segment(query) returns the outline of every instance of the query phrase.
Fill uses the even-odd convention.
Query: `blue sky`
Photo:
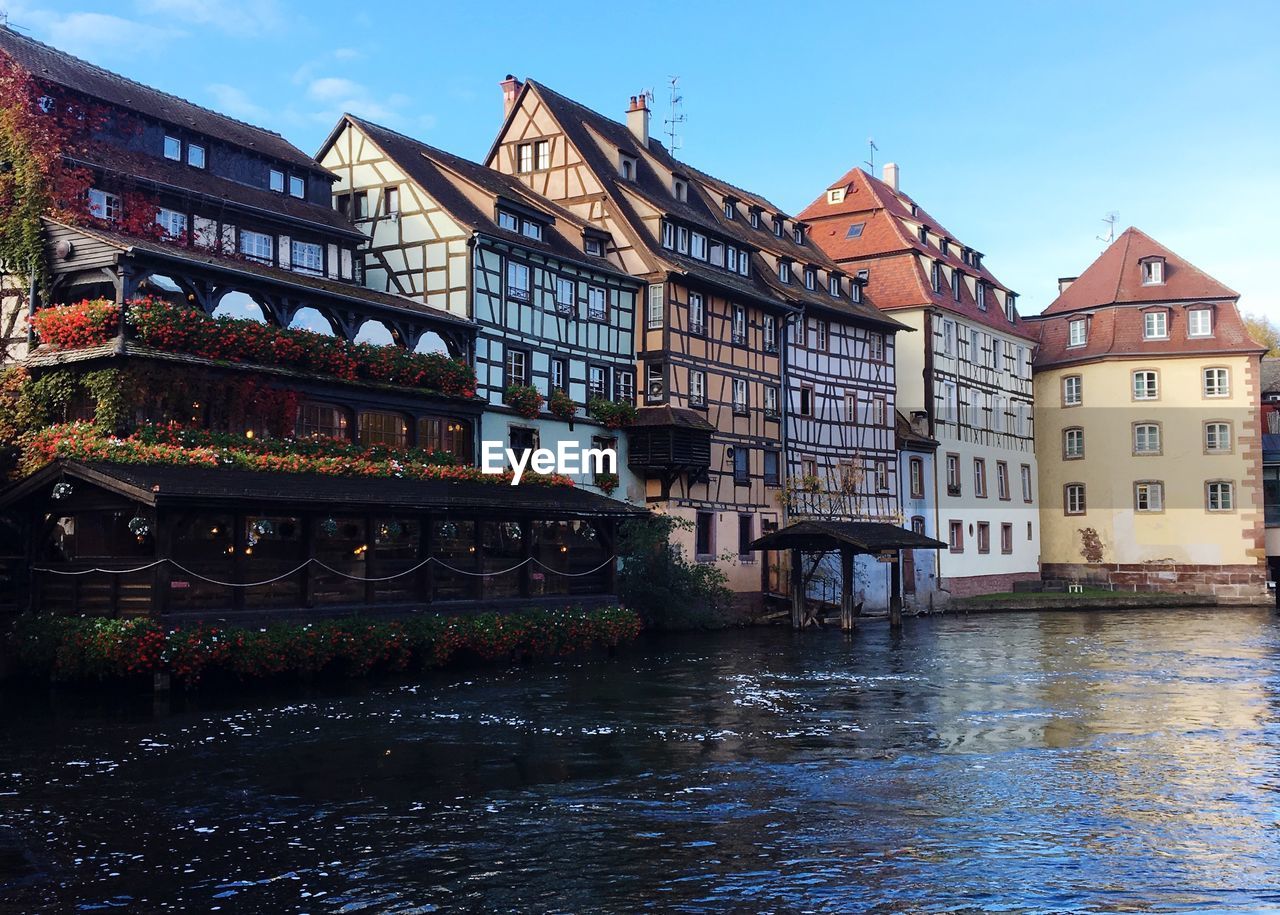
[[[858,0],[830,3],[389,3],[274,0],[0,1],[13,26],[111,69],[282,133],[307,152],[314,151],[345,108],[472,159],[483,156],[501,120],[499,81],[507,72],[536,78],[604,113],[621,118],[627,96],[650,86],[656,93],[655,134],[666,114],[666,78],[679,74],[684,100],[683,159],[796,212],[868,153],[868,136],[877,142],[876,163],[899,162],[903,187],[963,242],[981,249],[996,275],[1021,294],[1023,312],[1037,312],[1053,300],[1057,276],[1079,274],[1100,251],[1106,213],[1119,211],[1118,229],[1135,224],[1241,293],[1244,309],[1280,320],[1271,219],[1280,207],[1280,57],[1275,51],[1280,2],[869,3]]]

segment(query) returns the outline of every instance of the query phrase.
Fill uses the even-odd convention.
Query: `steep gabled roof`
[[[318,163],[275,132],[248,124],[114,73],[21,34],[8,27],[0,26],[0,51],[38,80],[64,87],[85,96],[232,144],[316,173],[325,173]]]
[[[1058,314],[1111,305],[1206,300],[1237,299],[1238,294],[1136,228],[1130,226],[1042,313],[1046,315]],[[1164,258],[1164,283],[1143,285],[1141,261],[1151,257]]]
[[[532,79],[526,81],[485,161],[491,163],[497,153],[498,143],[528,93],[536,94],[601,183],[623,222],[627,223],[643,258],[658,272],[673,271],[765,302],[814,306],[891,330],[905,327],[866,303],[853,303],[848,296],[834,297],[823,290],[808,291],[802,283],[784,284],[756,258],[749,277],[742,277],[663,248],[643,225],[633,202],[636,198],[682,222],[755,251],[763,250],[796,262],[848,274],[812,243],[796,244],[788,232],[778,239],[773,233],[768,215],[784,212],[764,198],[716,178],[674,158],[660,141],[650,136],[647,146],[640,143],[628,126],[591,109]],[[759,229],[753,229],[746,218],[727,219],[723,211],[723,197],[730,197],[766,213]],[[635,180],[624,181],[605,149],[621,151],[637,161]],[[689,178],[687,200],[678,200],[672,193],[668,182],[658,168]]]
[[[460,224],[472,231],[503,239],[519,246],[544,252],[558,258],[592,265],[597,269],[612,273],[620,272],[605,257],[586,254],[582,244],[583,230],[601,231],[557,203],[535,193],[518,180],[495,170],[431,146],[393,130],[350,114],[345,114],[317,155],[323,155],[347,123],[359,130]],[[466,184],[495,201],[501,199],[546,214],[550,219],[540,241],[497,225],[495,207],[479,208],[465,190]]]

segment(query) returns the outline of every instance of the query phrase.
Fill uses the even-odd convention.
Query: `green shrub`
[[[620,531],[619,548],[622,566],[619,578],[619,595],[625,605],[639,612],[647,626],[669,629],[718,628],[733,624],[730,605],[732,595],[726,585],[727,577],[717,566],[690,561],[679,546],[670,542],[674,531],[692,529],[691,521],[656,514],[627,524]]]

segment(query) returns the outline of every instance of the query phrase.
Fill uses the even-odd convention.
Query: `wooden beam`
[[[798,630],[802,628],[804,624],[805,594],[805,581],[802,568],[802,553],[794,548],[791,552],[791,565],[790,572],[792,605],[791,618],[793,628]]]
[[[855,627],[855,613],[853,598],[854,554],[851,548],[843,545],[840,550],[841,572],[841,626],[843,631],[852,631]]]
[[[891,628],[897,629],[902,627],[902,608],[903,604],[901,574],[901,550],[895,550],[894,558],[890,566],[891,584],[891,589],[889,607]]]

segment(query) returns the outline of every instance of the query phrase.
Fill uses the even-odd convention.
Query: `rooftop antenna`
[[[1110,211],[1102,221],[1108,225],[1108,228],[1106,237],[1101,236],[1097,236],[1097,240],[1101,241],[1109,245],[1115,240],[1115,227],[1119,215],[1118,211]]]
[[[687,120],[687,116],[678,110],[683,101],[683,97],[678,90],[679,75],[669,76],[670,108],[670,115],[664,122],[667,128],[665,132],[668,137],[668,152],[674,156],[676,152],[682,145],[679,135],[678,126]]]
[[[877,145],[875,144],[874,139],[869,137],[867,142],[869,146],[869,159],[864,161],[867,165],[870,173],[874,174],[875,169],[874,162],[874,154],[878,149]]]

